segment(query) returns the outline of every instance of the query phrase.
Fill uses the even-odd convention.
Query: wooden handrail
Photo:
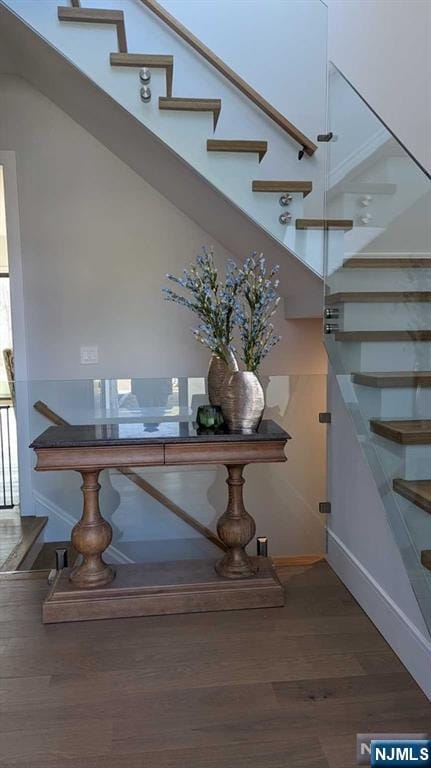
[[[228,550],[226,546],[217,535],[168,498],[164,494],[129,467],[113,467],[113,469],[119,472],[161,504],[187,524],[207,539],[224,551]],[[38,400],[33,406],[35,410],[57,426],[64,426],[70,424],[50,408],[45,402]]]
[[[37,401],[33,406],[35,410],[57,426],[66,426],[71,423],[68,422],[53,411],[42,401]]]
[[[204,44],[189,30],[155,0],[139,0],[203,57],[207,61],[211,64],[271,119],[283,130],[302,147],[305,154],[312,156],[318,147],[304,134],[271,105],[264,97],[255,90]]]

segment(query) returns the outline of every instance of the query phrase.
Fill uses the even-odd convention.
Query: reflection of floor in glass
[[[111,469],[110,478],[112,488],[117,495],[112,516],[106,515],[113,528],[113,545],[122,556],[136,562],[214,558],[220,557],[221,550],[188,525],[168,508],[138,487],[124,476]],[[204,525],[215,532],[217,514],[207,500],[208,487],[214,476],[214,470],[209,472],[193,472],[149,469],[143,470],[135,468],[135,472],[142,475],[148,482]],[[226,486],[223,481],[223,508],[225,505]],[[106,477],[102,482],[106,484]]]

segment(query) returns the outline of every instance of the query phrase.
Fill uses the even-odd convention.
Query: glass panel
[[[323,233],[298,231],[295,225],[297,219],[322,218],[324,203],[323,175],[325,156],[324,145],[319,145],[312,157],[297,158],[302,146],[230,82],[143,4],[132,0],[117,0],[114,8],[123,10],[129,51],[174,56],[173,97],[221,100],[221,109],[216,128],[211,111],[159,110],[159,97],[166,97],[166,71],[157,67],[151,70],[151,101],[142,104],[140,96],[139,66],[110,66],[110,54],[117,49],[115,26],[58,22],[58,0],[6,0],[6,4],[102,89],[238,207],[315,271],[323,275]],[[317,133],[324,133],[326,85],[327,6],[319,0],[291,0],[287,3],[271,0],[259,4],[249,0],[233,3],[229,0],[211,4],[204,0],[168,4],[168,10],[205,43],[285,118],[315,143]],[[268,150],[262,159],[257,151],[207,151],[207,140],[212,139],[267,142]],[[253,191],[252,181],[312,182],[313,191],[306,196],[287,185],[279,191]],[[279,201],[284,191],[293,197],[287,209]],[[106,8],[106,0],[92,0],[91,8]],[[259,48],[262,65],[256,63],[255,46]],[[133,151],[131,147],[126,161],[130,164]],[[154,178],[160,183],[159,174],[154,170]],[[138,160],[136,170],[142,169]],[[142,147],[135,152],[142,155]]]
[[[350,229],[329,229],[326,236],[325,295],[325,343],[345,402],[352,416],[361,446],[375,478],[396,541],[426,621],[431,628],[431,572],[423,564],[431,553],[431,528],[429,514],[431,507],[431,439],[424,431],[431,428],[431,176],[416,162],[336,68],[332,67],[329,78],[329,128],[334,135],[329,147],[326,204],[326,218],[350,220]]]
[[[266,418],[272,418],[292,435],[287,447],[288,462],[281,464],[257,464],[246,468],[245,502],[257,525],[257,536],[268,536],[270,555],[323,554],[325,546],[324,516],[318,513],[318,503],[326,498],[326,430],[318,421],[318,413],[326,407],[326,375],[293,375],[289,376],[267,376],[262,381],[266,394]],[[197,467],[168,467],[132,468],[134,474],[127,476],[115,469],[101,472],[101,508],[113,528],[113,540],[108,557],[114,562],[217,557],[219,548],[183,520],[182,510],[215,533],[217,518],[225,511],[227,500],[226,471],[223,466],[204,465]],[[208,402],[205,378],[168,378],[164,379],[129,379],[16,382],[17,402],[26,415],[18,424],[21,445],[26,446],[49,426],[56,416],[74,424],[123,424],[130,428],[145,421],[147,425],[184,421],[194,422],[198,405]],[[44,541],[67,541],[82,509],[81,478],[77,472],[34,472],[34,452],[29,449],[22,453],[22,476],[29,479],[31,492],[25,513],[49,517]],[[144,481],[146,491],[136,484],[136,479]],[[253,555],[257,549],[254,540],[249,548]]]

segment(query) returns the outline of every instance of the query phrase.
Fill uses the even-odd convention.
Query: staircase
[[[366,463],[370,469],[406,571],[427,626],[431,629],[431,473],[430,469],[431,415],[431,175],[415,161],[335,67],[329,74],[329,133],[316,124],[312,138],[271,104],[155,0],[118,0],[118,8],[87,7],[87,0],[72,0],[70,5],[57,7],[55,0],[41,4],[15,0],[0,0],[9,26],[25,48],[36,39],[52,67],[28,68],[26,76],[45,82],[55,98],[96,134],[116,153],[206,229],[235,252],[235,242],[246,248],[260,232],[260,244],[286,266],[291,295],[286,303],[286,317],[320,315],[324,288],[326,348]],[[72,96],[62,90],[61,70],[73,83]],[[74,95],[82,86],[86,110]],[[328,156],[328,184],[324,183],[325,152]],[[115,108],[114,131],[110,131],[108,117]],[[168,172],[163,158],[170,157]],[[239,241],[231,233],[240,231]]]
[[[19,17],[140,123],[180,157],[278,243],[286,258],[293,253],[298,264],[305,263],[313,274],[323,275],[323,235],[321,230],[316,238],[303,238],[303,231],[310,228],[322,230],[324,221],[322,176],[324,157],[317,144],[238,75],[154,0],[142,0],[138,4],[120,0],[117,7],[87,7],[87,0],[75,0],[69,5],[59,6],[55,3],[27,3],[20,0],[2,0],[1,5],[13,13],[11,24]],[[193,49],[193,81],[188,85],[183,73],[189,63],[191,49]],[[334,221],[327,226],[350,228],[351,224]],[[149,34],[156,30],[156,43]],[[313,183],[317,177],[319,186],[315,191]]]
[[[0,532],[1,536],[0,559],[0,572],[5,572],[21,570],[30,570],[38,556],[43,544],[42,535],[49,518],[45,516],[38,517],[31,515],[21,517],[18,510],[14,509],[0,515]]]
[[[431,320],[430,290],[431,261],[429,257],[389,256],[348,257],[334,272],[328,271],[325,300],[326,306],[326,346],[348,409],[352,417],[366,459],[374,475],[390,525],[426,623],[431,626],[430,598],[431,578],[431,532],[429,516],[431,512],[431,466],[430,462],[431,426]]]

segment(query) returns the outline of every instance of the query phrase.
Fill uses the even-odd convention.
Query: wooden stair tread
[[[166,70],[166,93],[168,98],[172,96],[173,74],[174,59],[172,55],[150,54],[133,54],[120,52],[110,53],[110,62],[111,66],[137,67],[138,68],[157,68]]]
[[[98,23],[99,24],[115,24],[117,31],[118,48],[120,52],[127,53],[127,44],[123,10],[114,10],[83,8],[78,6],[66,7],[60,6],[58,9],[58,20],[65,22]]]
[[[333,229],[338,229],[348,231],[353,228],[353,220],[347,219],[297,219],[295,225],[297,230],[314,229],[322,229],[326,230]]]
[[[147,67],[158,68],[173,67],[174,59],[172,55],[158,54],[135,54],[118,52],[110,53],[110,62],[112,66],[141,67]]]
[[[357,384],[379,388],[385,388],[431,386],[431,371],[400,371],[398,372],[360,372],[352,374],[352,381]]]
[[[431,443],[431,420],[419,419],[411,420],[407,419],[403,420],[386,420],[372,419],[370,422],[370,427],[373,432],[394,442],[405,445],[423,444],[427,444]]]
[[[345,268],[390,268],[394,269],[401,268],[431,268],[431,258],[427,257],[350,257],[344,261],[343,266]]]
[[[312,190],[312,181],[295,181],[273,180],[254,180],[252,183],[252,192],[283,193],[302,193],[305,198]]]
[[[325,300],[327,304],[348,303],[360,303],[385,302],[389,303],[404,302],[427,302],[431,301],[431,291],[367,291],[365,292],[340,292],[326,295]]]
[[[397,189],[396,184],[380,182],[341,182],[338,186],[338,191],[346,194],[369,195],[392,195],[396,193]]]
[[[24,516],[21,518],[22,530],[22,536],[20,540],[13,549],[9,556],[1,566],[0,571],[14,571],[19,569],[26,556],[44,528],[48,521],[48,517]]]
[[[431,514],[431,480],[407,480],[400,478],[393,479],[393,488],[395,492],[412,502],[427,512]]]
[[[207,142],[207,151],[218,152],[245,153],[256,153],[259,157],[259,161],[260,163],[267,151],[268,147],[267,141],[244,140],[210,139]]]
[[[184,111],[191,111],[202,112],[209,111],[213,112],[214,120],[214,130],[215,130],[221,109],[221,99],[215,99],[194,98],[178,97],[159,97],[159,109],[163,110]]]
[[[382,341],[431,341],[431,330],[370,330],[348,331],[338,331],[334,334],[336,341],[369,341],[373,342]]]
[[[77,7],[60,6],[58,9],[58,18],[62,21],[88,22],[99,23],[111,23],[115,24],[124,20],[124,15],[122,10],[96,9]]]

